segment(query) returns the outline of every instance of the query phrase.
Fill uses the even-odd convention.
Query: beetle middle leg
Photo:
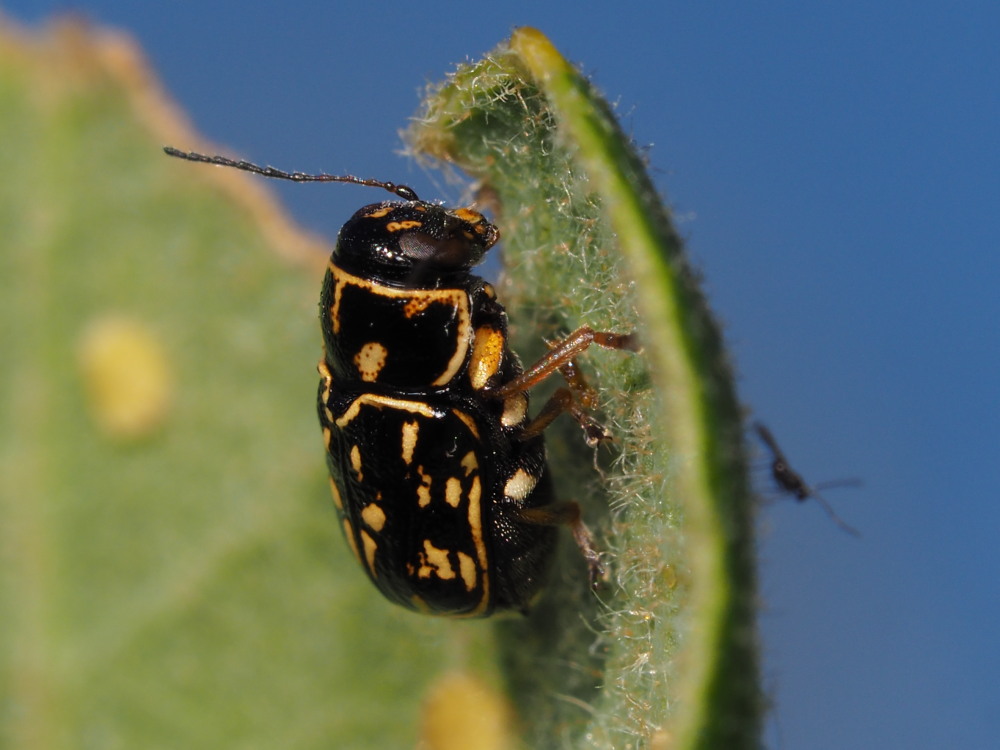
[[[559,388],[530,422],[523,429],[522,438],[527,439],[541,434],[558,415],[564,412],[568,413],[581,425],[588,445],[593,447],[604,441],[611,439],[611,435],[586,412],[597,405],[597,392],[586,382],[575,361],[575,357],[593,344],[610,349],[637,351],[638,347],[635,335],[595,331],[588,326],[582,326],[565,338],[550,347],[550,351],[516,378],[492,391],[491,395],[500,398],[528,390],[538,384],[557,371],[561,372],[568,386]]]

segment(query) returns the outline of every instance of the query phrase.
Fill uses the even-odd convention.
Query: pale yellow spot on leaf
[[[503,696],[488,685],[484,680],[462,673],[451,673],[440,678],[431,686],[424,703],[421,725],[421,747],[427,750],[510,750],[517,746],[512,732],[515,725],[510,707]]]
[[[141,323],[124,317],[112,316],[92,322],[83,335],[79,345],[78,359],[90,411],[101,430],[114,438],[135,439],[148,435],[162,425],[171,405],[174,387],[172,374],[167,355],[160,339]]]

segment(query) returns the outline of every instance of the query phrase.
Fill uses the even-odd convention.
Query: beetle
[[[334,503],[349,547],[373,583],[388,600],[417,612],[458,617],[482,617],[505,610],[526,611],[545,580],[559,525],[568,525],[588,564],[592,581],[600,571],[600,560],[575,501],[557,501],[546,460],[543,430],[565,411],[581,424],[588,444],[595,445],[610,437],[587,413],[594,397],[573,360],[592,344],[611,349],[637,350],[635,335],[596,331],[585,325],[551,346],[547,354],[526,370],[509,345],[507,315],[492,286],[470,271],[499,240],[499,229],[473,208],[451,208],[421,200],[409,186],[349,176],[288,172],[222,157],[167,148],[168,155],[299,182],[345,182],[381,188],[400,198],[363,206],[341,228],[324,277],[319,306],[324,348],[317,401]],[[529,414],[529,390],[557,371],[567,380],[533,418]]]

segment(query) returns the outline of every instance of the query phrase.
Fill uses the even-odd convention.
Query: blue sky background
[[[774,503],[761,515],[762,617],[767,687],[776,704],[765,739],[771,748],[990,748],[1000,733],[1000,552],[1000,291],[1000,6],[993,2],[627,2],[590,12],[577,3],[503,3],[501,8],[459,3],[53,2],[3,2],[4,11],[22,21],[35,21],[54,11],[74,11],[135,34],[163,82],[209,139],[247,158],[291,169],[353,173],[411,184],[423,198],[455,198],[399,155],[399,131],[416,109],[419,89],[463,60],[483,54],[519,25],[537,26],[596,79],[639,144],[649,146],[655,179],[675,210],[735,353],[744,401],[776,432],[793,464],[811,480],[863,476],[865,488],[831,491],[827,496],[843,517],[863,531],[861,540],[843,534],[814,504]],[[350,188],[281,186],[282,198],[303,224],[333,238],[341,223],[369,196]]]

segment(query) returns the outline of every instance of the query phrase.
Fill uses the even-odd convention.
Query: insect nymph
[[[491,285],[470,271],[499,239],[497,227],[472,208],[449,208],[420,200],[410,187],[346,176],[293,174],[234,160],[167,149],[170,155],[297,181],[342,181],[384,188],[403,200],[371,204],[358,210],[341,229],[322,286],[320,316],[324,345],[318,403],[334,501],[350,548],[376,587],[391,601],[420,612],[463,617],[486,616],[499,610],[526,610],[544,581],[559,524],[568,525],[594,573],[600,565],[575,502],[556,502],[546,460],[542,431],[564,410],[580,421],[590,442],[598,442],[606,435],[585,413],[577,394],[584,389],[572,359],[592,344],[615,349],[635,349],[634,337],[579,328],[526,371],[509,346],[507,316]],[[527,390],[559,370],[574,389],[560,388],[532,419]]]

